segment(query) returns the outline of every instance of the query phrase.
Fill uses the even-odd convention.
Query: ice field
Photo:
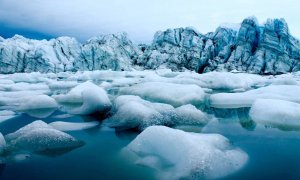
[[[199,74],[191,71],[173,72],[167,68],[154,71],[94,71],[50,73],[46,74],[34,73],[0,74],[0,178],[5,180],[22,178],[35,179],[81,179],[88,176],[92,179],[243,179],[269,178],[290,179],[300,178],[300,159],[298,152],[300,145],[300,96],[300,72],[271,76],[264,76],[235,72],[214,72]]]

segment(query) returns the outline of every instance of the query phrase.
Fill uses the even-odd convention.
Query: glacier
[[[82,44],[74,38],[68,37],[61,37],[49,40],[38,40],[28,39],[19,35],[15,35],[14,37],[0,40],[0,73],[33,72],[49,73],[53,72],[107,70],[126,71],[131,70],[168,68],[177,71],[191,70],[201,73],[213,71],[230,71],[245,72],[257,74],[279,74],[298,71],[300,70],[300,41],[290,34],[288,26],[284,19],[268,19],[264,24],[260,25],[254,16],[243,20],[238,28],[222,25],[213,32],[202,34],[193,28],[189,27],[185,28],[167,29],[166,31],[158,31],[154,36],[152,44],[143,44],[137,45],[130,40],[126,33],[110,34],[91,38]]]
[[[134,163],[153,168],[159,179],[212,179],[225,177],[236,173],[244,167],[248,169],[257,158],[247,145],[247,137],[253,138],[257,136],[269,144],[268,138],[290,133],[280,131],[299,131],[300,75],[300,42],[290,34],[287,24],[284,19],[269,19],[263,24],[259,24],[255,17],[245,18],[241,24],[233,26],[223,24],[214,32],[203,34],[191,27],[171,29],[156,32],[152,43],[138,45],[131,41],[126,33],[111,34],[94,37],[82,43],[71,37],[61,37],[49,40],[33,40],[18,35],[7,39],[0,38],[0,124],[2,128],[0,134],[0,163],[24,160],[28,155],[23,153],[49,155],[64,153],[87,144],[80,152],[92,147],[99,147],[99,155],[106,148],[92,143],[102,142],[100,137],[96,140],[91,140],[96,133],[103,132],[109,137],[111,133],[115,138],[126,139],[118,150],[123,149],[127,161],[134,156]],[[78,136],[83,137],[84,141],[78,140]],[[19,126],[10,128],[13,123]]]

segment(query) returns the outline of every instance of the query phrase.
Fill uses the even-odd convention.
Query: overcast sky
[[[239,23],[245,18],[251,16],[256,16],[261,24],[268,18],[285,18],[289,25],[291,33],[300,39],[300,16],[299,12],[300,0],[0,0],[0,36],[7,37],[11,36],[16,33],[35,38],[47,38],[65,35],[69,36],[73,36],[83,41],[93,36],[101,34],[113,33],[125,31],[134,42],[150,42],[154,34],[157,30],[164,30],[168,28],[184,27],[191,26],[196,28],[199,32],[206,33],[210,31],[214,31],[220,24],[227,23]]]

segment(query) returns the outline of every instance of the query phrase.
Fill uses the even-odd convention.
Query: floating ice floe
[[[241,93],[222,93],[214,94],[210,96],[210,103],[211,107],[220,108],[232,108],[251,107],[252,103],[257,99],[274,99],[285,100],[295,102],[299,102],[300,104],[300,98],[299,94],[300,90],[300,86],[294,85],[271,85],[269,86],[260,88]]]
[[[56,101],[52,98],[46,95],[38,95],[30,98],[26,101],[23,102],[18,109],[18,110],[26,113],[30,115],[31,116],[39,118],[45,118],[51,115],[58,107],[58,105]]]
[[[3,153],[6,147],[6,142],[4,137],[0,131],[0,155]],[[1,159],[0,162],[1,164]]]
[[[211,89],[220,89],[227,90],[242,89],[246,90],[256,86],[260,86],[265,84],[268,82],[267,78],[258,75],[241,73],[218,72],[217,72],[208,72],[210,73],[206,73],[199,75],[198,79],[203,83],[201,87],[203,87]]]
[[[110,110],[112,105],[111,104],[110,100],[105,90],[98,86],[90,82],[86,82],[79,85],[72,89],[69,93],[65,94],[57,95],[53,96],[59,103],[63,105],[66,111],[71,114],[88,115],[95,113],[102,113],[104,114]]]
[[[109,126],[121,129],[129,129],[138,127],[139,129],[143,129],[149,126],[154,125],[168,124],[172,123],[171,116],[174,115],[174,109],[171,105],[160,103],[152,103],[148,101],[144,100],[137,96],[127,95],[123,95],[125,96],[120,96],[115,99],[115,106],[116,112],[112,117],[108,119]]]
[[[245,165],[248,159],[248,155],[240,149],[232,147],[227,139],[221,135],[217,134],[204,134],[190,133],[179,130],[177,130],[162,126],[153,126],[146,129],[133,140],[123,151],[127,156],[132,158],[136,163],[156,169],[160,179],[208,179],[224,177],[237,171]]]
[[[184,105],[177,108],[175,110],[177,116],[176,120],[177,119],[175,123],[178,125],[203,125],[207,123],[208,121],[208,119],[207,114],[203,113],[202,111],[198,109],[194,106],[190,104],[186,105]]]
[[[51,90],[55,90],[68,89],[73,88],[78,85],[78,82],[76,81],[50,81],[52,82],[48,82],[48,85]]]
[[[51,126],[40,120],[39,120],[27,125],[13,133],[9,134],[5,136],[9,149],[10,150],[23,150],[33,152],[48,153],[57,151],[70,150],[82,146],[83,142],[78,140],[71,136],[65,133],[55,129]]]
[[[141,99],[139,96],[127,95],[116,97],[114,105],[115,113],[112,117],[107,120],[109,126],[121,129],[127,129],[136,128],[142,130],[149,126],[154,125],[165,125],[169,126],[180,125],[204,125],[208,120],[207,115],[198,109],[194,106],[189,104],[185,105],[175,108],[168,104],[159,103],[155,103]]]
[[[257,99],[253,104],[251,108],[249,113],[251,118],[256,122],[265,125],[277,127],[284,129],[300,129],[300,104],[288,101],[283,100],[269,99]]]
[[[50,91],[48,90],[27,90],[23,91],[0,91],[0,106],[6,107],[6,109],[13,110],[19,107],[20,105],[21,104],[36,96],[46,94],[50,94]]]
[[[20,83],[8,84],[0,85],[0,89],[3,91],[40,91],[49,92],[49,86],[43,83],[29,84],[31,83],[18,82]]]
[[[202,105],[205,100],[205,93],[202,88],[196,85],[178,84],[171,83],[153,82],[145,82],[147,83],[142,83],[135,85],[131,87],[127,87],[121,88],[119,93],[122,94],[136,95],[141,97],[147,100],[157,102],[163,103],[170,104],[176,107],[187,104],[192,104],[196,106]]]
[[[9,79],[0,79],[0,84],[3,85],[14,84],[14,81],[13,81]]]
[[[7,110],[2,110],[4,111],[0,111],[0,123],[4,122],[8,120],[17,116],[15,112]]]
[[[89,129],[95,127],[99,125],[99,123],[98,121],[86,122],[68,122],[58,121],[54,121],[56,122],[49,123],[49,125],[58,130],[63,131],[73,131]]]

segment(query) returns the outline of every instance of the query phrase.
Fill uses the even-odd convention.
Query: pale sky
[[[239,23],[245,18],[251,16],[256,16],[260,23],[264,23],[268,18],[284,18],[289,25],[290,31],[295,37],[300,38],[300,15],[299,10],[300,4],[300,0],[195,0],[94,0],[0,0],[0,36],[7,37],[15,33],[24,34],[29,34],[34,37],[43,37],[74,36],[82,42],[95,35],[122,32],[127,32],[129,36],[134,42],[139,43],[143,42],[147,43],[151,41],[155,32],[159,30],[166,30],[167,28],[188,27],[192,26],[202,33],[213,31],[221,24],[226,23]]]

